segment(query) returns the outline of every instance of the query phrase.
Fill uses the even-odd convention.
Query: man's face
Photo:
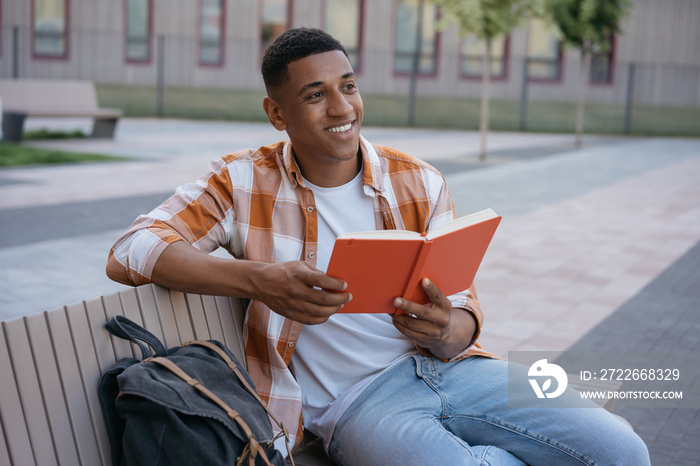
[[[353,177],[357,172],[359,152],[359,137],[363,114],[363,103],[357,87],[357,80],[349,60],[340,50],[313,55],[288,64],[288,80],[277,89],[272,99],[266,99],[265,107],[272,124],[279,130],[285,130],[290,138],[297,161],[305,177],[311,182],[322,186],[335,185],[333,178]]]

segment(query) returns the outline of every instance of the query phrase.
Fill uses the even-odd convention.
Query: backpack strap
[[[130,341],[138,345],[142,354],[142,360],[151,356],[151,352],[143,343],[148,344],[155,352],[155,356],[166,356],[167,352],[166,348],[157,337],[142,327],[131,320],[121,315],[115,315],[105,325],[106,330],[113,335]]]
[[[236,362],[231,359],[228,354],[219,347],[209,341],[199,340],[185,342],[182,346],[201,346],[211,350],[221,357],[232,371],[237,377],[243,386],[261,405],[265,410],[268,415],[281,429],[281,433],[275,439],[282,435],[285,437],[285,444],[292,466],[294,466],[294,461],[291,453],[289,433],[286,428],[274,415],[269,409],[267,405],[257,392],[248,382],[241,372]]]
[[[208,389],[197,380],[191,377],[171,360],[163,357],[155,357],[143,362],[154,362],[164,367],[218,405],[232,419],[239,425],[248,439],[248,444],[235,464],[240,466],[247,456],[250,466],[254,466],[256,456],[260,454],[261,459],[269,466],[272,466],[267,457],[265,450],[255,437],[249,426],[237,411],[229,406],[215,394]]]

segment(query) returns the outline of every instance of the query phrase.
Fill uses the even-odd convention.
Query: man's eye
[[[314,92],[314,93],[308,96],[308,99],[312,99],[319,98],[323,96],[322,92]]]
[[[357,85],[354,83],[349,83],[345,85],[345,89],[348,90],[355,90],[357,89]]]

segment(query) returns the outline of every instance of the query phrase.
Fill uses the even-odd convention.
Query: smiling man
[[[265,52],[262,69],[267,95],[262,104],[271,124],[290,139],[254,150],[239,151],[211,163],[210,171],[195,183],[180,187],[173,197],[147,215],[139,217],[111,251],[106,273],[115,280],[132,285],[154,282],[180,291],[251,298],[245,321],[247,367],[260,393],[297,442],[301,437],[302,427],[321,437],[332,460],[344,465],[617,464],[649,464],[645,445],[632,431],[603,409],[514,410],[507,408],[507,363],[493,358],[476,343],[483,319],[473,287],[447,298],[428,278],[422,283],[431,302],[424,304],[397,299],[396,306],[407,313],[400,315],[337,313],[351,298],[343,281],[325,274],[335,239],[340,233],[378,229],[406,229],[423,233],[448,222],[456,215],[443,177],[430,166],[406,154],[365,140],[360,134],[364,109],[356,77],[342,45],[321,30],[300,28],[285,32]],[[222,245],[235,260],[207,255]]]

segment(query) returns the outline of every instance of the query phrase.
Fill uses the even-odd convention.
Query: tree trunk
[[[577,148],[582,146],[583,133],[584,129],[585,105],[585,97],[588,74],[588,52],[584,46],[581,50],[581,57],[578,94],[576,113],[576,128],[575,145]]]
[[[491,60],[492,42],[490,37],[485,40],[486,48],[483,58],[482,77],[481,115],[480,120],[480,143],[479,160],[483,162],[486,160],[486,142],[489,124],[489,92],[490,76]]]

